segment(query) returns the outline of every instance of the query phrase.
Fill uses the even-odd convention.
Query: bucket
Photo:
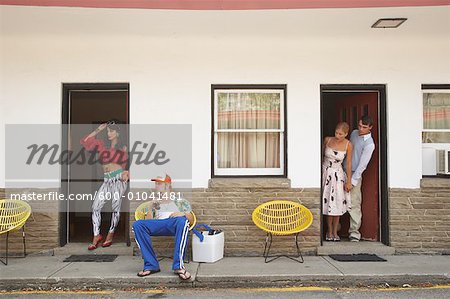
[[[224,252],[224,232],[212,235],[208,235],[208,231],[201,231],[204,238],[202,243],[199,238],[194,233],[192,241],[192,246],[193,262],[200,262],[213,263],[223,258]]]

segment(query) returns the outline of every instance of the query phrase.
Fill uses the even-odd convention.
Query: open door
[[[118,120],[120,124],[129,125],[129,113],[128,84],[63,84],[63,113],[66,117],[65,121],[67,133],[62,132],[70,150],[76,153],[84,150],[80,143],[80,139],[91,132],[101,124],[112,119]],[[92,238],[91,200],[71,200],[65,203],[67,211],[63,218],[61,237],[61,245],[70,242],[89,242]],[[63,183],[66,194],[94,194],[103,182],[103,168],[98,162],[93,165],[87,163],[72,163],[61,170],[66,179]],[[115,232],[114,242],[125,242],[129,245],[129,212],[121,212],[119,224]],[[111,213],[107,213],[110,209],[111,204],[107,202],[102,211],[101,233],[105,234],[110,225]],[[128,200],[122,200],[122,206],[121,211],[129,211]],[[120,132],[125,136],[124,140],[128,149],[128,132]],[[79,129],[81,125],[84,129]]]
[[[369,115],[374,121],[372,132],[372,136],[376,147],[368,166],[363,174],[362,197],[362,224],[360,229],[361,235],[363,240],[372,241],[380,241],[382,235],[387,234],[387,193],[382,196],[381,190],[387,190],[385,186],[381,186],[387,182],[385,176],[382,180],[381,173],[386,168],[385,161],[380,162],[380,153],[386,152],[380,148],[385,147],[385,142],[380,142],[380,119],[382,119],[379,108],[382,103],[381,98],[385,96],[378,89],[372,90],[368,85],[364,90],[364,86],[358,86],[353,90],[344,86],[322,86],[322,137],[329,136],[334,136],[335,125],[341,121],[346,121],[350,127],[350,132],[356,129],[360,118],[364,115]],[[349,217],[348,213],[341,217],[341,227],[339,235],[344,238],[348,237]]]

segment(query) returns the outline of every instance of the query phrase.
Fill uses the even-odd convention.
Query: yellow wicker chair
[[[16,231],[22,228],[23,246],[23,257],[27,256],[26,255],[25,230],[25,224],[27,220],[31,214],[31,208],[29,204],[24,201],[16,200],[0,200],[0,235],[7,233],[6,234],[6,253],[5,255],[6,261],[0,260],[3,264],[8,265],[8,245],[9,233]]]
[[[282,256],[286,257],[301,263],[304,262],[298,243],[298,237],[299,233],[307,229],[312,224],[313,218],[312,214],[309,209],[298,203],[284,200],[275,200],[260,205],[252,212],[252,219],[256,226],[263,230],[267,233],[266,238],[264,251],[263,255],[265,259],[265,264]],[[297,256],[287,255],[270,256],[269,254],[272,242],[272,235],[286,236],[287,235],[295,235],[295,241],[297,252]]]
[[[141,220],[145,219],[145,215],[150,209],[152,202],[153,201],[146,201],[137,207],[135,213],[135,220]],[[197,220],[195,215],[194,212],[191,212],[192,215],[194,220],[193,223],[190,223],[189,231],[190,231],[195,227]],[[186,262],[189,263],[189,259],[190,255],[188,252],[186,255],[188,259]],[[163,258],[170,258],[172,257],[162,256],[160,257]],[[187,246],[187,249],[189,249],[189,246]]]

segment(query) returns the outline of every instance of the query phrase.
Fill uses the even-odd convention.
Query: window
[[[445,154],[445,150],[450,150],[450,86],[446,85],[433,85],[431,86],[423,85],[423,119],[422,142],[422,175],[433,175],[446,173],[441,166],[446,162],[443,158]]]
[[[422,143],[450,143],[450,91],[441,90],[439,91],[424,91],[423,96],[423,124]]]
[[[260,85],[256,86],[248,85],[241,86],[221,85],[212,85],[213,105],[213,142],[214,146],[213,150],[214,176],[254,176],[258,175],[279,176],[285,176],[286,153],[285,108],[286,85]]]

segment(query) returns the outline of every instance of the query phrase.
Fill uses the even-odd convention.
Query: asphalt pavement
[[[0,264],[0,290],[6,291],[27,289],[60,290],[110,290],[133,289],[170,288],[234,288],[306,286],[339,288],[346,287],[389,286],[394,287],[406,285],[416,286],[425,285],[450,285],[450,256],[438,255],[388,255],[383,257],[387,262],[338,262],[327,256],[306,256],[303,264],[284,258],[278,259],[270,263],[264,263],[263,257],[227,257],[215,263],[198,263],[192,262],[185,265],[192,274],[192,279],[187,282],[180,281],[171,269],[171,259],[165,259],[160,262],[161,272],[143,278],[137,277],[136,273],[143,268],[142,258],[136,256],[118,256],[114,262],[64,262],[65,256],[29,256],[25,258],[12,258],[7,266]]]

